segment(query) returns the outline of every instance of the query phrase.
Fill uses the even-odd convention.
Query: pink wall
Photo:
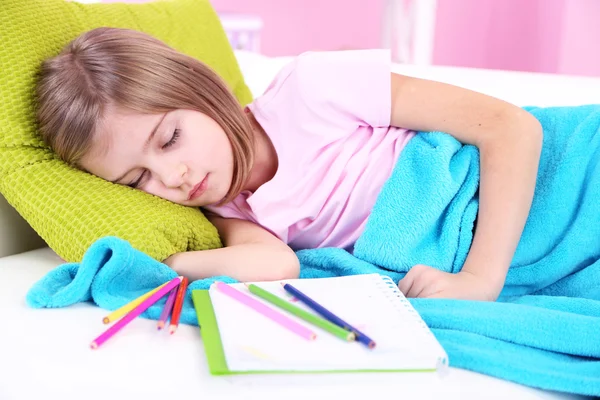
[[[210,0],[216,11],[244,14],[259,15],[263,22],[263,28],[261,32],[261,53],[271,56],[280,56],[295,55],[305,51],[318,50],[357,49],[381,47],[381,20],[385,0]],[[132,3],[143,3],[153,0],[99,0],[107,3],[120,1]]]
[[[600,76],[600,53],[596,48],[596,41],[600,36],[600,1],[594,0],[437,0],[438,5],[433,60],[434,64],[472,67]],[[344,48],[381,47],[382,14],[386,0],[211,0],[217,11],[259,14],[263,20],[262,43],[262,53],[273,56],[297,54],[307,50],[328,50]]]
[[[600,2],[596,0],[566,0],[566,7],[563,25],[562,45],[560,52],[558,67],[558,72],[567,74],[590,75],[600,76],[600,50],[598,44],[600,36]]]
[[[437,20],[435,38],[435,50],[433,59],[435,64],[450,65],[459,65],[473,67],[552,72],[557,70],[561,35],[563,0],[438,0]]]
[[[217,12],[251,13],[259,15],[263,21],[263,28],[261,36],[261,52],[269,56],[292,55],[309,50],[335,50],[343,48],[365,48],[380,47],[381,37],[380,30],[382,13],[384,2],[372,0],[210,0]]]
[[[600,35],[600,1],[590,0],[438,0],[437,19],[433,60],[434,64],[556,73],[600,76],[600,53],[596,48],[597,39]]]
[[[436,0],[438,4],[433,59],[433,64],[570,74],[600,76],[600,52],[596,43],[600,35],[600,0]],[[210,0],[218,12],[248,13],[258,15],[263,19],[262,41],[261,46],[263,53],[271,56],[292,55],[309,50],[333,50],[347,48],[364,48],[381,47],[382,14],[387,0]],[[102,0],[140,2],[145,0]]]

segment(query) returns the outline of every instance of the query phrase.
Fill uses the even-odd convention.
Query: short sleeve
[[[389,127],[391,118],[391,62],[389,49],[373,49],[371,50],[354,50],[323,52],[310,52],[304,53],[297,58],[295,73],[296,84],[306,106],[319,118],[336,124],[343,123],[369,125],[375,127]]]
[[[230,202],[220,206],[213,205],[205,206],[205,209],[223,218],[244,219],[256,223],[256,219],[246,200],[250,193],[246,191],[243,191]]]

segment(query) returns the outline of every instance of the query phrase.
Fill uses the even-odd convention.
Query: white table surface
[[[348,396],[355,398],[371,398],[376,394],[379,398],[496,399],[518,398],[523,399],[538,399],[579,398],[552,392],[546,392],[460,369],[450,368],[445,376],[441,377],[434,373],[287,375],[216,377],[209,374],[201,338],[197,327],[182,325],[173,337],[156,329],[155,321],[138,318],[97,350],[89,349],[89,342],[106,328],[101,321],[106,312],[90,304],[82,304],[60,309],[31,309],[25,305],[25,295],[33,283],[62,261],[50,250],[46,248],[0,259],[0,307],[3,323],[0,332],[0,400],[43,399],[158,399],[169,395],[173,398],[193,395],[200,399],[281,399],[340,398]]]

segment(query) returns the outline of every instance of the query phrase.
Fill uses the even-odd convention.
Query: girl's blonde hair
[[[97,28],[81,35],[67,45],[59,55],[43,62],[37,87],[38,110],[37,117],[41,134],[45,141],[65,162],[82,169],[79,164],[83,156],[89,152],[93,143],[94,135],[106,109],[111,105],[142,113],[163,113],[178,109],[187,109],[200,112],[215,120],[225,132],[233,146],[234,172],[230,189],[223,202],[230,201],[241,191],[251,169],[254,153],[252,127],[240,104],[224,82],[214,71],[200,61],[176,51],[162,42],[146,34],[132,30],[112,28]]]

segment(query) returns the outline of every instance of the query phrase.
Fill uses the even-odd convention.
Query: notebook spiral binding
[[[413,317],[415,322],[430,336],[435,340],[435,337],[429,328],[418,313],[415,310],[399,289],[396,283],[388,276],[379,274],[380,279],[381,278],[380,282],[377,282],[377,286],[382,287],[381,293],[384,293],[385,297],[389,299],[393,299],[392,303],[398,311],[408,312]],[[447,357],[438,358],[437,367],[437,371],[444,374],[447,373],[447,369],[449,365]],[[403,306],[404,310],[399,309]]]

